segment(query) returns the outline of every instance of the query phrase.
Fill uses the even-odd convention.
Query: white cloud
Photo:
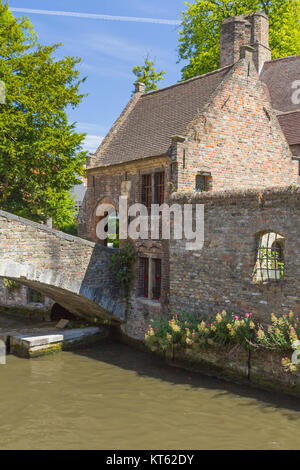
[[[92,135],[88,134],[85,139],[83,143],[83,150],[93,153],[95,152],[102,141],[103,139],[103,137],[95,135]]]
[[[170,25],[179,25],[180,21],[176,20],[172,20],[153,18],[128,17],[124,16],[117,16],[98,14],[82,13],[76,12],[56,11],[44,10],[24,8],[10,8],[10,11],[31,14],[29,13],[38,14],[73,17],[92,19],[104,20],[117,21],[138,22],[143,23],[152,23]]]

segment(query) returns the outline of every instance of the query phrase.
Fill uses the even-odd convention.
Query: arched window
[[[104,197],[97,205],[94,214],[94,235],[93,237],[96,242],[110,247],[119,247],[119,222],[118,209],[115,203],[108,197]],[[103,228],[106,235],[105,238],[99,237],[100,227],[100,222],[103,226],[103,219],[106,219],[106,224]]]
[[[260,235],[258,240],[257,257],[255,272],[255,279],[257,282],[280,281],[284,276],[285,265],[284,262],[284,237],[275,232],[267,232]]]

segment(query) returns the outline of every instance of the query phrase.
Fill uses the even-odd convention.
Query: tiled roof
[[[218,86],[224,79],[233,66],[229,66],[207,74],[200,76],[191,79],[160,90],[142,95],[138,100],[113,136],[106,148],[99,148],[93,162],[93,166],[107,166],[132,161],[146,157],[151,157],[166,154],[171,144],[171,137],[175,135],[184,135],[188,124],[195,118],[197,114],[208,102]]]
[[[292,98],[295,88],[292,88],[293,83],[300,80],[300,55],[288,57],[265,62],[260,77],[263,82],[267,85],[270,95],[273,108],[278,111],[283,112],[295,111],[295,110],[299,109],[299,104],[293,103]]]
[[[297,111],[287,113],[279,114],[278,117],[279,122],[289,144],[290,145],[300,145],[300,109]]]

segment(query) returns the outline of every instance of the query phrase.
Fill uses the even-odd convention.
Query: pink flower
[[[238,320],[240,318],[238,316],[234,316],[234,320]]]
[[[247,313],[245,315],[246,318],[249,318],[250,315]]]

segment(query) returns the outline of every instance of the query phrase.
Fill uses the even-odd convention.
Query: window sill
[[[145,297],[137,297],[137,302],[146,306],[156,308],[154,309],[159,309],[161,308],[161,304],[159,300],[149,299]]]

